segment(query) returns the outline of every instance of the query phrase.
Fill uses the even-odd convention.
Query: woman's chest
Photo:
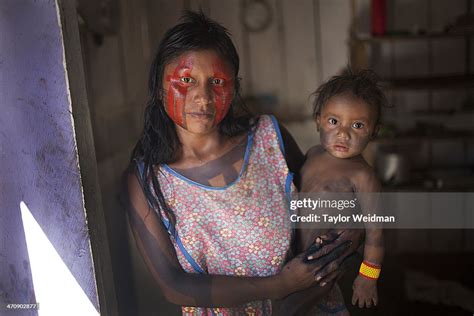
[[[181,245],[175,239],[174,243],[180,262],[185,270],[189,272],[197,272],[183,252],[183,247],[192,259],[207,273],[231,275],[256,275],[261,276],[270,275],[278,272],[287,254],[292,236],[289,219],[288,206],[284,190],[275,190],[275,186],[257,185],[251,181],[243,181],[229,190],[221,191],[204,191],[194,194],[190,192],[181,195],[182,198],[174,198],[170,200],[170,206],[176,216],[176,229]]]
[[[244,164],[244,159],[246,148],[246,141],[244,140],[230,147],[228,150],[225,149],[220,153],[215,156],[207,157],[191,156],[193,157],[186,157],[175,163],[169,165],[169,167],[173,169],[185,177],[191,180],[204,185],[215,187],[223,187],[232,183],[239,177]]]

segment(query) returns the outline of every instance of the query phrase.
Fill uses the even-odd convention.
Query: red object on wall
[[[371,25],[372,31],[372,35],[384,35],[386,30],[386,1],[384,0],[372,0]]]

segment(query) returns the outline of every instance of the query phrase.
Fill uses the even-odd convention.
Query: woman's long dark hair
[[[188,11],[183,15],[181,23],[173,27],[166,32],[160,44],[150,69],[149,82],[149,97],[145,111],[144,126],[143,133],[133,151],[131,159],[131,165],[133,172],[138,172],[136,168],[137,163],[143,163],[143,174],[138,173],[147,202],[156,210],[163,210],[169,219],[174,223],[175,219],[174,213],[167,205],[160,187],[160,184],[155,173],[155,167],[161,164],[175,161],[181,149],[181,144],[178,138],[174,122],[170,119],[165,110],[162,98],[162,86],[164,66],[185,52],[209,49],[216,51],[222,57],[231,64],[234,72],[234,96],[229,111],[219,125],[219,132],[230,137],[249,131],[251,125],[250,120],[251,116],[242,102],[238,77],[239,65],[239,57],[226,28],[202,14]],[[148,184],[151,179],[151,185]]]

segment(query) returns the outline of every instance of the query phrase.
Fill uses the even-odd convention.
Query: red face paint
[[[194,102],[197,100],[203,100],[201,97],[209,98],[209,102],[206,106],[206,111],[211,112],[213,116],[210,122],[212,127],[217,126],[225,116],[229,110],[233,97],[234,85],[234,81],[230,67],[216,54],[204,51],[202,52],[194,52],[183,55],[179,58],[178,64],[171,75],[171,68],[165,77],[165,81],[169,83],[166,100],[166,111],[171,119],[178,125],[186,129],[191,128],[192,116],[186,117],[186,113],[191,113],[197,110],[202,110],[202,104]],[[206,96],[200,94],[206,92]],[[202,117],[199,122],[202,123]]]
[[[224,80],[223,84],[219,85],[213,85],[213,90],[215,98],[216,114],[214,120],[214,126],[220,123],[227,113],[230,107],[233,98],[234,84],[233,80],[221,59],[217,59],[213,64],[214,77],[217,79],[222,79]]]
[[[190,77],[192,68],[192,58],[188,57],[180,60],[178,65],[175,69],[173,75],[168,75],[165,80],[171,83],[170,84],[167,94],[167,100],[166,109],[168,114],[173,121],[181,127],[186,128],[185,107],[185,101],[188,89],[191,84],[181,81],[181,77]]]

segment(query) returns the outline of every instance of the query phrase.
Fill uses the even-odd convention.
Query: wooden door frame
[[[101,315],[119,315],[111,260],[110,251],[99,183],[97,165],[91,121],[87,97],[78,23],[75,0],[57,0],[60,21],[64,46],[65,62],[71,105],[71,112],[75,131],[75,135],[78,154],[87,223],[89,230],[94,266],[94,270]]]

